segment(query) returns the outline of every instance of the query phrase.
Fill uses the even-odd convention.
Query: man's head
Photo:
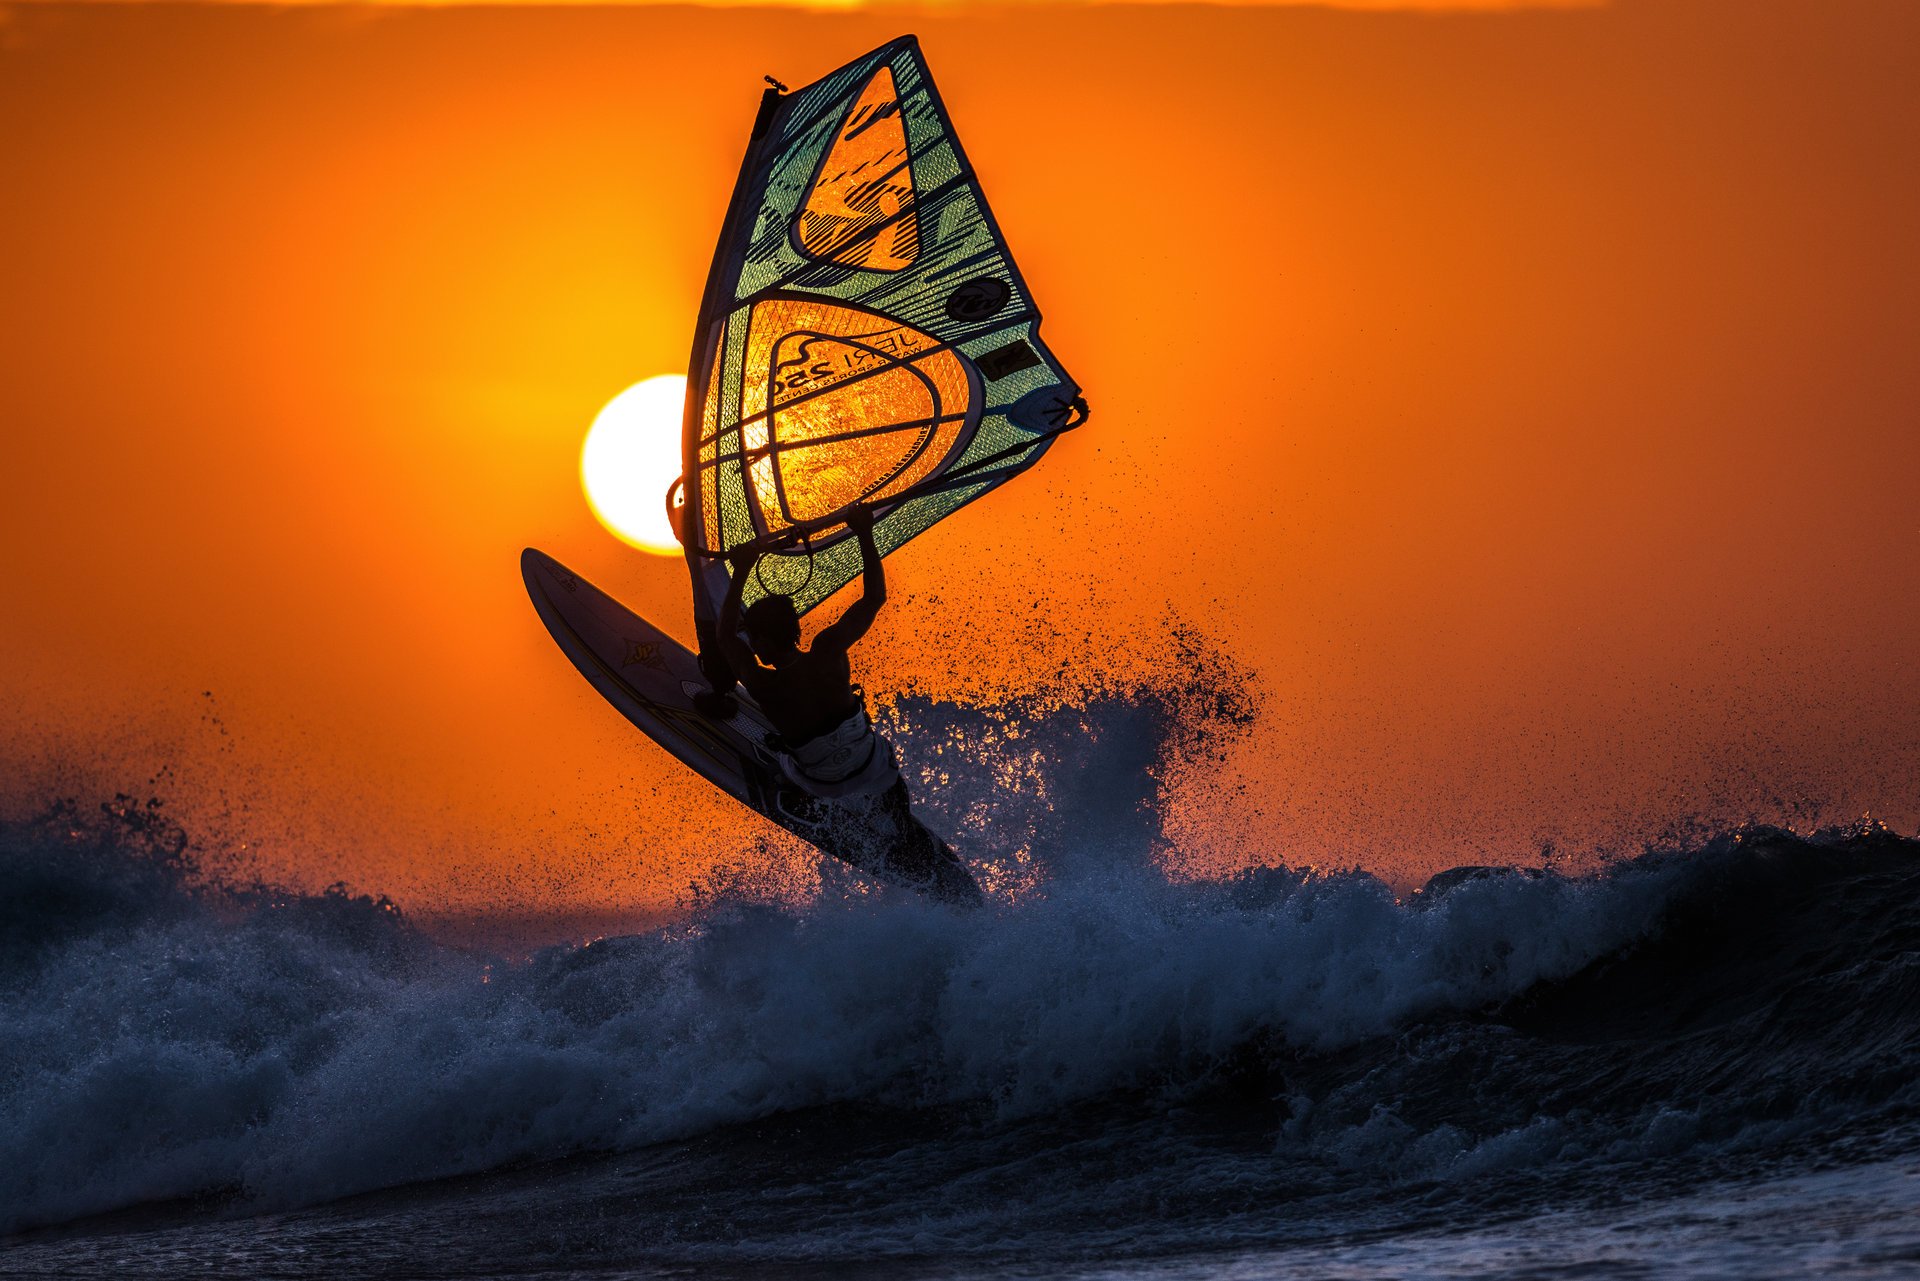
[[[756,655],[768,663],[797,649],[800,636],[799,618],[790,597],[783,595],[770,595],[755,602],[746,609],[742,617],[747,638]]]

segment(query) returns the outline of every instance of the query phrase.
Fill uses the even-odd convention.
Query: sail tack
[[[912,37],[902,37],[792,94],[769,90],[723,229],[695,338],[676,520],[693,574],[697,620],[710,623],[727,588],[726,551],[747,544],[766,552],[745,595],[786,592],[803,613],[859,574],[859,555],[843,519],[856,504],[876,512],[875,537],[888,553],[1038,459],[1055,436],[1084,417],[1078,388],[1039,339],[1040,316],[1007,250]]]

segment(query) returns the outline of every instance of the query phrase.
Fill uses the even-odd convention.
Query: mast
[[[717,692],[728,693],[737,680],[715,641],[719,601],[714,597],[712,575],[727,572],[695,551],[704,530],[701,486],[695,482],[703,403],[724,338],[713,339],[715,324],[723,324],[731,299],[731,274],[724,269],[742,219],[757,200],[749,176],[756,171],[773,120],[787,92],[785,86],[768,76],[716,245],[705,284],[688,363],[687,394],[683,409],[681,478],[667,497],[671,517],[675,492],[684,503],[674,524],[681,538],[690,578],[697,649],[701,669]]]

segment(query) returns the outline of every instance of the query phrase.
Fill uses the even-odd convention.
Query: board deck
[[[608,703],[671,754],[737,800],[811,844],[861,870],[957,902],[979,901],[979,889],[949,848],[915,818],[908,817],[888,849],[875,855],[872,841],[850,841],[833,809],[789,784],[769,743],[774,726],[743,690],[736,690],[737,711],[723,721],[697,711],[693,699],[708,688],[695,656],[671,637],[550,556],[529,547],[521,556],[522,578],[537,613],[562,651]]]

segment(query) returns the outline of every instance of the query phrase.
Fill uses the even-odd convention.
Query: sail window
[[[843,120],[817,174],[797,222],[797,237],[802,250],[813,258],[885,273],[910,267],[919,254],[919,232],[912,164],[893,73],[884,64],[876,71]]]
[[[962,447],[979,414],[965,364],[951,348],[916,328],[866,310],[813,298],[774,298],[755,304],[748,330],[742,405],[742,445],[756,504],[767,533],[827,516],[858,502],[880,502],[930,475]]]

